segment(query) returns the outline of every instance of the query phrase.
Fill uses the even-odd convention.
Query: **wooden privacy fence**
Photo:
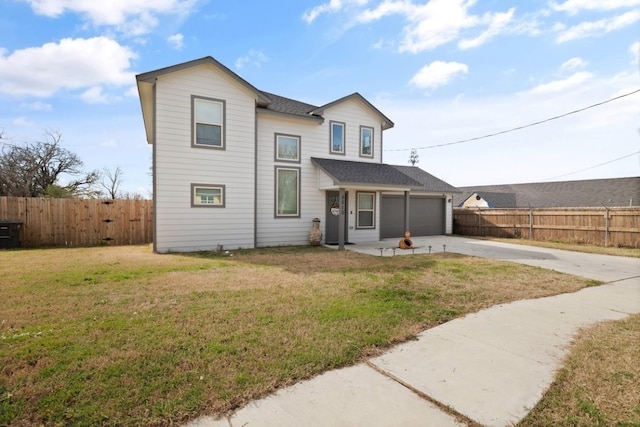
[[[0,220],[15,220],[23,222],[20,234],[21,247],[56,246],[90,246],[103,244],[122,245],[151,243],[152,239],[152,200],[109,200],[87,199],[62,199],[7,197],[0,197]]]
[[[551,240],[607,246],[640,248],[640,207],[608,208],[543,208],[521,209],[495,209],[455,208],[453,213],[454,223],[453,230],[455,234],[474,236],[520,238],[535,240]]]

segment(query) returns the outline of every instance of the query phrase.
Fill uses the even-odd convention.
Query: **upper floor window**
[[[345,154],[345,123],[330,121],[330,153],[337,154]]]
[[[192,138],[192,146],[224,149],[224,140],[225,132],[224,127],[225,105],[225,101],[207,98],[192,96],[193,137]]]
[[[373,157],[373,143],[374,129],[371,127],[360,126],[360,157]]]
[[[275,160],[278,161],[300,163],[300,136],[280,134],[275,134]]]

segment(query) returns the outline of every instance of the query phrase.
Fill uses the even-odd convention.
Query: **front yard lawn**
[[[425,329],[499,303],[575,291],[595,282],[538,268],[451,254],[375,257],[317,247],[275,248],[222,253],[154,255],[148,246],[0,251],[0,425],[167,425],[206,415],[222,414],[277,389],[334,368],[350,365],[409,338]]]

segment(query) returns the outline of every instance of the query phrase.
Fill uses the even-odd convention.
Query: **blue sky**
[[[86,169],[121,168],[124,172],[123,190],[149,196],[151,149],[146,143],[134,75],[210,55],[260,89],[319,106],[358,91],[396,123],[394,128],[385,132],[384,163],[407,165],[412,147],[417,149],[420,167],[456,186],[640,176],[640,91],[640,41],[640,0],[276,0],[0,0],[0,128],[9,142],[41,140],[46,129],[58,131],[63,135],[62,145],[80,156]],[[487,138],[474,139],[569,113],[617,97],[622,98],[560,119]]]

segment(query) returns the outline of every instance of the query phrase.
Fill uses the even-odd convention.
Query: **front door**
[[[340,208],[340,193],[336,191],[326,191],[326,210],[325,233],[325,244],[339,244],[339,216],[332,213],[332,208]],[[345,214],[344,216],[345,244],[348,240],[348,218],[346,206],[348,206],[348,193],[345,191],[345,209],[344,207]]]

